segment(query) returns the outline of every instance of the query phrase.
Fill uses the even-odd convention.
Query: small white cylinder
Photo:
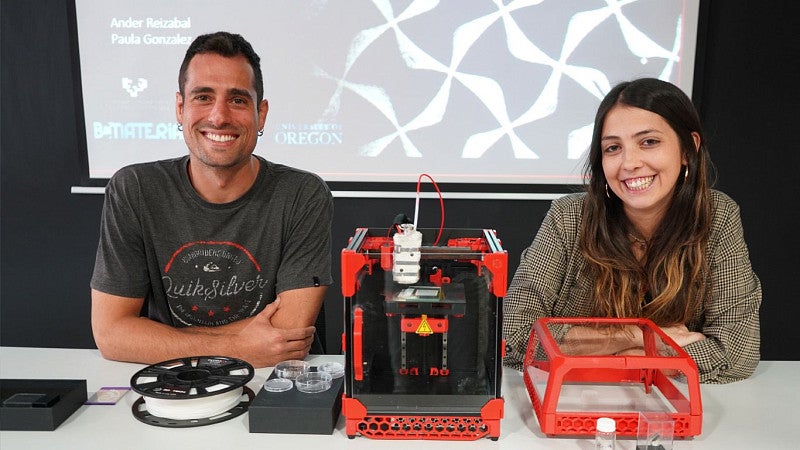
[[[596,425],[595,446],[595,450],[612,450],[615,448],[616,426],[615,420],[607,417],[597,419]]]

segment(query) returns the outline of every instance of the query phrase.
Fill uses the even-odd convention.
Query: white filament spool
[[[134,416],[141,421],[154,425],[170,427],[187,427],[214,423],[232,418],[246,411],[246,406],[253,397],[253,392],[244,385],[253,378],[254,372],[252,366],[244,361],[225,357],[205,356],[176,359],[150,366],[136,373],[131,380],[132,389],[143,396],[133,406]]]
[[[225,412],[239,404],[244,389],[240,388],[236,390],[214,396],[201,398],[178,400],[168,400],[144,397],[148,412],[153,415],[167,419],[184,420],[207,418],[216,416]]]

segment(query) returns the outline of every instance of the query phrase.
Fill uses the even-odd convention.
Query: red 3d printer
[[[507,255],[492,229],[417,229],[411,224],[403,224],[387,229],[358,228],[341,254],[344,315],[345,386],[343,409],[348,437],[364,436],[376,439],[413,439],[474,440],[486,437],[496,440],[499,436],[504,403],[501,394],[502,357],[502,301],[507,287]]]

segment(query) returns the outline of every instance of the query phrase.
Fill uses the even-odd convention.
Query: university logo
[[[121,80],[122,88],[132,97],[137,97],[139,93],[143,91],[148,87],[148,83],[147,79],[141,78],[137,78],[135,85],[133,80],[124,76]]]

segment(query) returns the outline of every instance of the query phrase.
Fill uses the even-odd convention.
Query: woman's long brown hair
[[[706,251],[711,222],[709,172],[712,168],[697,112],[690,100],[679,88],[667,82],[649,78],[622,83],[614,87],[601,102],[595,118],[593,135],[585,172],[588,182],[579,245],[587,262],[587,269],[596,282],[594,290],[596,316],[601,317],[645,317],[662,326],[685,323],[692,318],[705,295],[708,266]],[[619,104],[644,109],[660,115],[677,134],[688,169],[688,177],[681,171],[668,210],[649,241],[642,261],[634,256],[630,237],[635,231],[624,213],[621,200],[608,190],[602,164],[601,136],[605,118],[610,109]],[[699,133],[701,145],[697,149],[691,133]]]

